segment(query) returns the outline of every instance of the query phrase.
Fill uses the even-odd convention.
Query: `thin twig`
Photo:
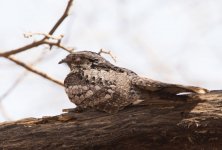
[[[69,1],[63,14],[53,27],[49,32],[48,34],[42,33],[28,33],[23,36],[27,37],[31,37],[34,35],[42,35],[45,37],[40,40],[24,46],[13,50],[1,53],[0,52],[0,57],[4,57],[12,61],[18,65],[26,69],[27,70],[39,75],[42,77],[47,79],[53,82],[62,86],[63,86],[63,83],[57,80],[38,70],[33,68],[32,65],[28,65],[23,62],[20,61],[11,56],[9,55],[11,55],[22,52],[29,49],[45,44],[49,45],[51,49],[53,47],[51,46],[56,46],[65,50],[69,52],[70,52],[74,49],[67,48],[61,44],[61,40],[63,37],[63,35],[56,37],[52,35],[68,15],[70,9],[73,2],[73,0],[69,0]],[[20,82],[24,77],[25,75],[26,77],[27,72],[24,72],[14,83],[0,98],[0,101],[6,97]],[[50,39],[53,40],[57,40],[55,41],[50,41]]]
[[[4,57],[12,61],[18,65],[21,66],[26,69],[34,73],[39,75],[44,78],[49,80],[59,85],[63,86],[63,83],[47,75],[47,74],[40,71],[36,69],[35,69],[28,65],[18,60],[11,56],[7,57]]]
[[[44,40],[38,40],[40,41],[36,41],[32,43],[19,48],[12,50],[6,52],[0,53],[0,57],[7,57],[14,54],[19,53],[32,48],[37,47],[40,45],[42,45],[43,41]]]
[[[70,48],[66,47],[59,42],[61,41],[53,42],[48,40],[44,40],[43,43],[44,44],[46,44],[50,46],[50,47],[55,46],[56,46],[63,49],[68,52],[71,53],[74,49],[75,48]]]
[[[32,43],[16,49],[1,53],[0,52],[0,57],[7,57],[14,54],[22,52],[27,50],[38,46],[44,44],[44,41],[49,38],[46,35],[44,38],[38,41],[36,41]],[[69,0],[69,1],[63,14],[53,27],[49,32],[48,35],[52,35],[56,30],[59,26],[64,20],[68,15],[71,7],[73,3],[73,0]]]
[[[29,32],[25,33],[24,36],[25,38],[29,38],[34,36],[37,35],[41,35],[48,38],[48,39],[59,40],[60,40],[65,36],[63,35],[56,36],[44,33],[38,32],[33,32],[35,33]]]
[[[101,50],[100,48],[100,51],[98,53],[100,56],[102,53],[110,55],[112,59],[116,62],[116,55],[115,57],[111,51],[108,51],[102,48]]]
[[[23,62],[22,62],[11,56],[10,55],[16,54],[33,48],[42,45],[46,44],[50,46],[50,50],[53,46],[56,46],[65,50],[69,52],[69,53],[74,49],[68,48],[66,47],[61,44],[61,41],[63,37],[63,35],[57,36],[59,37],[53,36],[53,34],[60,25],[69,14],[69,12],[74,0],[69,0],[69,1],[63,14],[53,27],[49,32],[48,34],[44,33],[38,33],[40,32],[32,33],[27,33],[23,35],[27,38],[34,36],[32,35],[43,35],[44,37],[40,40],[34,42],[19,48],[12,50],[6,52],[0,53],[0,57],[2,57],[6,58],[29,71],[30,71],[41,76],[42,77],[51,81],[59,85],[63,86],[63,83],[57,80],[38,70],[33,68],[32,65],[33,65],[38,62],[41,58],[38,59],[30,65],[28,65]],[[15,88],[28,73],[26,70],[12,85],[0,98],[0,108],[2,106],[1,101],[15,89]],[[4,117],[9,119],[9,117],[2,108],[1,109],[1,112]],[[51,40],[57,40],[55,41],[49,41]]]
[[[69,14],[70,9],[73,4],[73,1],[75,0],[69,0],[69,1],[63,14],[53,27],[48,34],[51,35],[52,35],[64,20]]]

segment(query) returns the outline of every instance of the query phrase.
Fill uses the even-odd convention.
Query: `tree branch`
[[[50,37],[46,36],[44,38],[40,40],[24,46],[16,49],[1,53],[0,52],[0,57],[7,57],[11,55],[19,53],[27,50],[38,46],[41,45],[46,44],[45,41],[45,40],[49,38]],[[59,26],[64,20],[68,15],[68,14],[73,3],[73,0],[69,0],[69,1],[63,14],[53,27],[49,32],[48,35],[52,35],[56,30]]]
[[[14,122],[4,123],[0,124],[0,148],[5,149],[75,149],[90,149],[103,150],[122,149],[126,150],[145,149],[169,149],[173,150],[182,149],[221,149],[222,143],[222,109],[222,91],[212,91],[212,92],[188,99],[190,101],[171,100],[173,99],[166,100],[150,101],[150,105],[144,106],[133,106],[126,108],[119,112],[111,115],[106,113],[90,110],[79,113],[75,113],[71,112],[52,117],[44,117],[39,119],[29,118]]]
[[[50,46],[50,49],[54,46],[61,48],[65,50],[70,53],[74,49],[68,48],[66,47],[61,44],[61,41],[63,37],[63,35],[58,37],[56,37],[52,35],[60,25],[65,19],[67,17],[74,0],[69,0],[65,10],[63,14],[53,27],[49,32],[48,34],[36,32],[37,33],[30,33],[23,35],[28,38],[34,35],[43,35],[44,37],[40,40],[16,49],[1,53],[0,52],[0,57],[2,57],[6,58],[11,61],[12,61],[18,65],[21,66],[29,71],[41,76],[44,78],[49,80],[55,83],[63,86],[63,84],[59,81],[47,75],[47,74],[37,70],[37,69],[32,68],[31,65],[29,65],[16,59],[13,57],[11,55],[19,53],[35,47],[46,44]],[[53,40],[57,40],[55,41],[50,41],[50,39]]]
[[[64,46],[64,45],[61,44],[60,40],[56,42],[53,42],[48,40],[44,40],[43,44],[46,44],[50,46],[50,49],[53,45],[54,46],[61,48],[66,51],[70,53],[74,50],[73,48],[69,48]]]
[[[40,41],[36,41],[32,43],[16,49],[1,53],[0,52],[0,57],[7,57],[11,55],[19,53],[32,48],[37,47],[38,47],[38,46],[43,44],[43,40],[38,40]]]
[[[11,56],[7,57],[4,57],[12,61],[18,65],[34,73],[39,75],[44,78],[49,80],[59,85],[63,86],[63,83],[57,80],[52,78],[53,77],[48,76],[47,74],[37,70],[38,69],[35,69],[28,65],[18,60]]]
[[[69,0],[69,1],[63,14],[53,27],[53,28],[50,30],[49,35],[52,35],[60,25],[65,19],[69,14],[69,12],[71,8],[71,7],[73,4],[73,0]]]

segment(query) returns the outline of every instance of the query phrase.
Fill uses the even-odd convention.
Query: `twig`
[[[63,14],[53,27],[49,32],[48,34],[42,33],[29,33],[24,36],[29,37],[36,34],[40,35],[44,35],[44,38],[40,40],[24,46],[13,50],[1,53],[0,52],[0,57],[4,57],[12,61],[26,69],[43,77],[44,78],[48,79],[53,82],[63,86],[63,84],[59,81],[58,81],[47,75],[47,74],[32,68],[30,65],[25,64],[25,63],[18,60],[13,57],[9,56],[11,55],[19,53],[24,51],[41,45],[46,44],[50,46],[50,49],[52,46],[56,46],[65,50],[69,52],[70,52],[74,49],[68,48],[67,48],[61,44],[61,38],[62,40],[63,36],[56,37],[52,35],[68,15],[70,9],[72,5],[74,0],[69,0],[69,1]],[[54,42],[53,42],[48,39],[54,39],[58,41]],[[7,93],[6,94],[7,96]]]
[[[69,14],[69,12],[74,0],[69,0],[69,1],[63,14],[53,27],[53,28],[50,30],[49,35],[52,35],[64,20]]]
[[[74,0],[69,0],[69,1],[63,14],[53,27],[49,32],[48,34],[44,33],[38,33],[40,32],[32,33],[28,33],[24,34],[24,37],[29,38],[33,36],[34,35],[43,35],[44,37],[40,40],[36,41],[32,43],[16,49],[1,53],[0,52],[0,57],[2,57],[6,58],[29,71],[30,71],[41,76],[42,77],[51,81],[59,85],[63,86],[63,83],[57,80],[38,70],[33,68],[32,65],[33,65],[39,61],[43,57],[41,57],[34,62],[30,65],[28,65],[23,62],[22,62],[11,56],[10,55],[16,54],[38,46],[46,44],[50,46],[50,50],[53,46],[56,46],[65,50],[69,52],[70,52],[74,49],[68,48],[66,47],[61,44],[61,41],[63,37],[63,35],[57,36],[57,37],[52,35],[68,15],[70,9]],[[0,104],[1,110],[0,108],[1,113],[4,117],[9,119],[9,117],[2,107],[2,105],[1,101],[12,92],[15,88],[27,74],[29,72],[25,71],[12,85],[4,94],[0,96]],[[57,40],[55,41],[50,41],[52,40]]]
[[[22,52],[29,49],[42,45],[47,44],[50,46],[56,46],[65,50],[70,53],[75,49],[71,48],[67,48],[60,43],[59,41],[57,42],[52,42],[46,39],[47,40],[42,41],[38,41],[33,43],[29,45],[27,45],[21,48],[9,51],[4,53],[0,53],[0,57],[7,57],[5,58],[9,57],[9,56],[17,53]]]
[[[4,57],[12,61],[18,65],[21,66],[26,69],[34,73],[39,75],[44,78],[49,80],[59,85],[63,86],[63,83],[57,80],[52,78],[53,77],[48,76],[47,74],[37,70],[38,69],[35,69],[28,65],[18,60],[11,56],[7,57]]]
[[[116,56],[113,55],[111,51],[108,51],[102,48],[101,50],[100,48],[100,51],[98,53],[100,56],[102,53],[110,55],[112,59],[116,62]]]
[[[40,40],[24,46],[16,49],[1,53],[0,52],[0,57],[7,57],[11,55],[25,51],[32,48],[36,47],[40,45],[45,44],[44,41],[49,38],[46,35],[44,38]],[[68,15],[71,7],[73,3],[74,0],[69,0],[69,1],[63,14],[53,27],[49,32],[49,33],[47,34],[51,36],[56,30],[59,26],[64,20]]]
[[[61,41],[54,42],[50,41],[46,39],[46,40],[43,41],[43,44],[47,44],[51,47],[50,48],[53,46],[56,46],[63,49],[68,52],[70,53],[75,49],[73,48],[69,48],[64,46],[59,42]]]
[[[38,75],[55,83],[59,85],[63,86],[63,83],[57,80],[38,70],[33,68],[32,66],[35,62],[31,65],[28,65],[23,62],[20,61],[9,55],[11,55],[16,54],[38,46],[46,44],[50,46],[50,50],[53,46],[56,46],[65,50],[69,52],[70,52],[74,49],[67,48],[61,44],[61,41],[63,37],[63,35],[57,36],[59,37],[53,36],[53,34],[59,26],[64,20],[68,15],[70,9],[73,2],[73,0],[69,0],[64,13],[49,32],[48,34],[42,33],[28,33],[24,35],[27,38],[31,37],[34,35],[43,35],[44,37],[40,40],[36,41],[32,43],[16,49],[1,53],[0,52],[0,57],[2,57],[6,58],[29,71],[30,71]],[[12,85],[0,98],[0,107],[2,107],[1,101],[10,93],[15,89],[15,88],[27,74],[27,72],[24,72]],[[4,110],[3,108],[1,109],[0,109],[2,114],[4,117],[9,119],[8,115],[7,114]],[[57,40],[55,41],[49,41],[51,40]]]
[[[7,57],[14,54],[19,53],[32,48],[37,47],[40,45],[42,45],[43,41],[44,40],[40,40],[32,43],[19,48],[12,50],[6,52],[0,53],[0,57]]]
[[[64,36],[65,35],[54,36],[49,34],[38,32],[33,32],[35,33],[29,32],[27,33],[25,33],[24,36],[25,38],[29,38],[34,36],[35,35],[43,35],[43,36],[48,38],[49,40],[49,38],[52,39],[57,40],[61,40]]]

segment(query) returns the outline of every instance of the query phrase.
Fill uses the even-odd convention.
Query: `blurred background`
[[[102,48],[112,51],[117,57],[117,61],[116,65],[131,69],[140,75],[165,82],[175,83],[199,86],[211,89],[222,89],[222,41],[222,1],[218,0],[169,0],[165,1],[159,0],[142,0],[138,1],[132,0],[75,0],[70,16],[66,19],[56,32],[55,35],[65,34],[62,44],[80,50],[89,50],[97,52]],[[0,58],[0,121],[15,120],[27,117],[38,117],[61,114],[63,108],[71,108],[76,106],[70,103],[62,87],[39,76],[30,72],[27,74],[23,68],[4,58]],[[23,34],[29,32],[40,32],[47,33],[52,27],[62,14],[67,4],[67,0],[18,0],[0,1],[0,16],[1,20],[0,29],[0,52],[11,50],[33,42],[37,37],[27,39],[23,37]],[[15,55],[16,58],[30,64],[37,61],[35,68],[44,72],[63,82],[69,71],[68,67],[64,65],[58,65],[58,62],[68,54],[63,50],[55,48],[48,50],[46,46],[41,46]],[[16,80],[20,81],[7,97],[1,98],[8,89],[13,85]],[[108,56],[104,56],[113,63],[115,63]]]

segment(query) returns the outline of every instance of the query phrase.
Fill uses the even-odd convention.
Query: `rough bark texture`
[[[207,94],[198,97],[193,97],[186,101],[174,100],[160,100],[150,102],[150,105],[145,106],[129,107],[116,114],[110,115],[102,112],[94,111],[88,111],[80,113],[75,113],[71,112],[52,117],[46,117],[38,119],[32,118],[24,119],[19,121],[2,123],[0,125],[0,149],[13,149],[11,150],[20,149],[26,150],[35,149],[94,149],[98,150],[102,149],[145,149],[143,150],[152,149],[222,149],[222,91],[213,91]]]

